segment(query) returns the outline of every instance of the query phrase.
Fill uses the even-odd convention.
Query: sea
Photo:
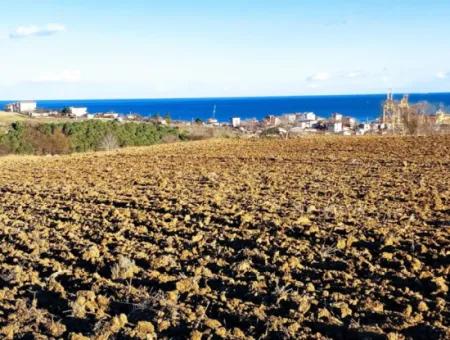
[[[383,101],[387,98],[385,94],[373,94],[369,95],[343,95],[309,96],[261,97],[213,98],[191,98],[185,99],[181,98],[167,99],[113,99],[37,100],[38,108],[53,109],[57,110],[68,106],[87,107],[89,113],[97,113],[114,112],[122,114],[128,114],[133,113],[148,117],[157,115],[164,116],[169,115],[172,120],[192,121],[198,118],[204,120],[215,117],[219,122],[227,122],[233,117],[239,117],[243,119],[250,119],[255,118],[259,120],[270,114],[275,115],[298,112],[314,112],[321,117],[327,118],[335,111],[355,118],[359,121],[370,121],[376,119],[380,115]],[[426,101],[437,106],[450,106],[450,93],[423,93],[419,94],[410,94],[410,103]],[[0,101],[1,108],[11,101]],[[395,95],[395,99],[401,99],[402,95]]]

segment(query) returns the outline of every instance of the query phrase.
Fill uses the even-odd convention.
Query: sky
[[[0,0],[0,100],[25,99],[148,98],[217,97],[385,93],[390,87],[396,92],[450,92],[450,1],[446,0],[309,0],[126,0]]]

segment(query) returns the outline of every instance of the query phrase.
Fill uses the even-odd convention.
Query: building
[[[281,123],[286,124],[291,124],[295,123],[296,119],[296,115],[295,113],[293,114],[285,114],[280,117],[280,119]]]
[[[132,121],[140,121],[141,119],[141,117],[137,114],[136,114],[131,113],[127,115],[126,118],[127,120]]]
[[[29,115],[30,117],[35,118],[44,118],[49,117],[49,114],[46,112],[30,112]]]
[[[247,131],[253,131],[253,132],[257,130],[259,126],[259,121],[255,118],[250,119],[242,120],[240,124],[241,125],[241,129],[243,129]]]
[[[313,112],[303,112],[305,113],[298,114],[296,115],[297,121],[313,121],[317,120],[317,117],[315,113]]]
[[[381,119],[381,123],[389,129],[398,130],[403,130],[404,128],[403,120],[405,115],[409,114],[410,108],[409,99],[409,95],[404,95],[400,101],[395,101],[393,95],[391,91],[389,91],[386,99],[383,105],[383,111]]]
[[[316,114],[313,112],[306,112],[305,115],[305,120],[311,121],[315,121],[317,118]]]
[[[446,113],[441,109],[436,112],[436,120],[435,118],[436,125],[450,125],[450,114],[448,113]]]
[[[88,112],[86,107],[69,107],[67,110],[68,115],[75,118],[86,117]]]
[[[20,102],[13,103],[6,105],[7,112],[8,111],[13,112],[24,113],[28,113],[28,114],[33,112],[36,111],[37,107],[37,103],[34,101],[18,101]]]
[[[317,120],[304,120],[297,123],[297,126],[303,129],[308,129],[315,128],[315,127],[318,122]]]
[[[363,134],[364,134],[372,129],[370,124],[368,123],[364,123],[359,125],[359,128],[362,133]]]
[[[22,101],[18,103],[18,112],[23,113],[30,113],[35,111],[37,107],[37,103],[34,101]]]
[[[98,114],[95,116],[95,118],[100,119],[117,119],[119,116],[119,114],[112,112],[108,113]]]
[[[4,108],[5,110],[5,111],[9,112],[13,112],[14,110],[14,104],[7,104],[7,106],[6,104]]]
[[[231,118],[231,123],[232,127],[237,128],[241,126],[241,121],[240,117],[235,117]]]
[[[341,122],[343,119],[343,115],[339,113],[333,113],[332,116],[332,120],[335,122]]]
[[[207,120],[207,124],[210,125],[214,126],[218,126],[219,124],[218,120],[215,118],[210,118]]]
[[[272,127],[277,126],[281,124],[281,121],[279,117],[272,115],[268,115],[264,120],[264,125],[267,126]]]
[[[296,126],[301,128],[304,129],[309,129],[314,128],[317,123],[318,123],[316,114],[313,112],[303,112],[305,113],[297,114],[296,117]]]
[[[305,129],[309,127],[309,126],[308,122],[304,121],[300,121],[297,125],[298,128],[301,129]]]
[[[328,127],[328,130],[334,133],[341,133],[343,130],[343,126],[341,121],[334,121],[336,122],[332,122]]]
[[[352,128],[356,127],[356,123],[357,123],[355,118],[351,117],[345,117],[341,119],[343,120],[342,121],[343,125],[347,127]]]

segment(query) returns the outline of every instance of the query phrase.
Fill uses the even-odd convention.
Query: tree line
[[[82,152],[100,150],[109,150],[120,147],[150,145],[163,142],[182,140],[186,138],[185,134],[176,128],[148,122],[130,122],[122,123],[115,121],[90,121],[33,124],[20,122],[13,123],[6,133],[0,134],[0,154],[34,154],[38,155],[51,154],[66,154],[74,152]]]

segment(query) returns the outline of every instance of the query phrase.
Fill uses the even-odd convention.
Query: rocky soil
[[[327,137],[292,140],[225,140],[182,143],[104,153],[54,157],[7,157],[0,160],[0,338],[136,339],[173,338],[210,339],[292,338],[299,339],[445,339],[450,337],[449,286],[450,260],[450,136],[419,138],[381,137]]]

